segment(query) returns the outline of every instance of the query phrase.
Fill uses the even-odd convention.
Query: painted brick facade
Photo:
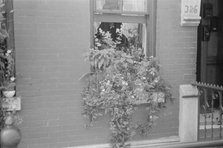
[[[81,87],[79,83],[79,79],[82,74],[88,70],[88,65],[83,60],[83,54],[88,50],[90,42],[89,38],[90,34],[89,1],[87,0],[38,0],[31,1],[27,0],[14,0],[15,17],[15,35],[16,57],[16,67],[18,78],[17,95],[22,96],[22,108],[21,115],[24,121],[21,125],[21,130],[23,135],[23,139],[20,145],[21,148],[32,148],[39,147],[46,148],[50,147],[52,148],[83,144],[84,143],[88,144],[99,141],[98,139],[102,138],[98,132],[94,132],[96,128],[89,132],[84,128],[84,121],[81,115],[80,100],[80,93]],[[103,133],[104,130],[99,130]]]
[[[167,80],[171,83],[175,90],[177,90],[180,84],[185,83],[189,83],[195,80],[196,76],[196,70],[197,34],[197,27],[184,27],[180,26],[180,13],[181,15],[180,9],[181,5],[180,0],[169,0],[165,1],[161,0],[158,0],[157,17],[157,32],[156,45],[157,55],[162,67],[163,72],[166,80]],[[174,96],[178,96],[178,91],[174,91]]]
[[[88,71],[89,67],[84,61],[83,54],[89,49],[90,43],[90,25],[89,0],[15,0],[14,3],[15,16],[14,14],[15,30],[16,64],[17,76],[17,95],[22,97],[22,110],[20,113],[24,121],[20,126],[23,137],[19,148],[59,148],[71,146],[85,145],[103,143],[107,143],[109,136],[109,129],[105,119],[101,122],[96,123],[94,128],[85,128],[85,121],[81,114],[81,105],[80,96],[81,86],[79,79],[82,74]],[[162,67],[162,73],[166,80],[173,86],[174,97],[178,98],[178,90],[179,84],[188,83],[195,79],[196,43],[196,27],[180,27],[180,0],[157,0],[157,27],[156,48],[158,58]],[[155,127],[151,130],[151,136],[146,139],[169,136],[178,134],[178,100],[173,104],[168,104],[168,108],[163,112]]]
[[[173,104],[168,104],[167,109],[163,115],[163,126],[168,123],[172,125],[169,127],[173,127],[172,132],[178,130],[178,126],[179,100],[179,84],[186,84],[190,83],[196,79],[196,69],[197,35],[197,27],[184,27],[180,26],[181,4],[181,0],[157,0],[157,14],[156,45],[156,49],[157,57],[160,62],[161,66],[161,72],[164,78],[173,88],[173,96],[175,100]]]

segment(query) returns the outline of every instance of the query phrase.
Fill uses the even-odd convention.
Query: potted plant
[[[10,98],[14,96],[15,94],[15,84],[16,86],[15,82],[10,81],[10,82],[7,81],[3,83],[3,88],[2,92],[3,94],[6,98]]]
[[[1,137],[0,135],[1,141],[1,146],[8,148],[12,148],[17,147],[21,140],[21,133],[19,129],[15,126],[15,124],[19,124],[21,122],[21,118],[18,118],[20,117],[16,115],[16,111],[11,111],[13,112],[7,112],[5,118],[4,126],[1,130]]]
[[[136,131],[139,130],[144,131],[150,127],[156,118],[156,114],[165,102],[154,98],[154,92],[163,92],[165,99],[170,98],[170,90],[169,88],[159,74],[159,65],[154,57],[146,57],[144,54],[143,49],[132,46],[124,50],[116,50],[115,42],[113,42],[109,36],[104,36],[102,40],[98,41],[96,38],[95,48],[90,50],[87,56],[87,58],[91,66],[91,72],[84,75],[81,79],[86,81],[82,94],[83,104],[83,115],[89,119],[91,125],[93,121],[106,114],[110,114],[110,121],[109,121],[111,132],[111,144],[113,148],[122,148],[129,147],[129,141],[135,133],[141,133]],[[146,104],[149,117],[145,126],[138,125],[138,126],[133,125],[132,120],[132,115],[137,108],[139,104]],[[101,50],[102,46],[104,50]],[[159,95],[155,96],[159,98]]]

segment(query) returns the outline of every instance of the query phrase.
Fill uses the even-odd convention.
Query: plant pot
[[[6,125],[1,131],[1,146],[4,148],[17,148],[17,147],[21,140],[21,134],[20,130],[16,127],[11,125]]]
[[[3,95],[7,98],[12,98],[15,94],[15,90],[5,90],[4,92],[3,90]]]
[[[17,148],[17,147],[21,140],[21,133],[19,129],[13,125],[14,121],[14,117],[11,115],[10,115],[6,118],[5,123],[6,125],[5,126],[2,130],[1,128],[1,134],[0,138],[1,142],[1,146],[4,148]]]

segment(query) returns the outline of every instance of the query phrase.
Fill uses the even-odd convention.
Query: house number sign
[[[181,0],[181,25],[184,26],[198,26],[198,25],[200,22],[201,17],[200,16],[200,10],[201,0]]]

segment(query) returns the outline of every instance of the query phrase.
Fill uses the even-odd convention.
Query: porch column
[[[199,110],[198,112],[199,106],[199,101],[198,92],[197,88],[189,84],[185,85],[180,85],[180,98],[179,103],[180,101],[179,110],[179,133],[180,141],[183,142],[194,142],[198,140],[198,125],[199,119],[198,121],[199,114]]]

